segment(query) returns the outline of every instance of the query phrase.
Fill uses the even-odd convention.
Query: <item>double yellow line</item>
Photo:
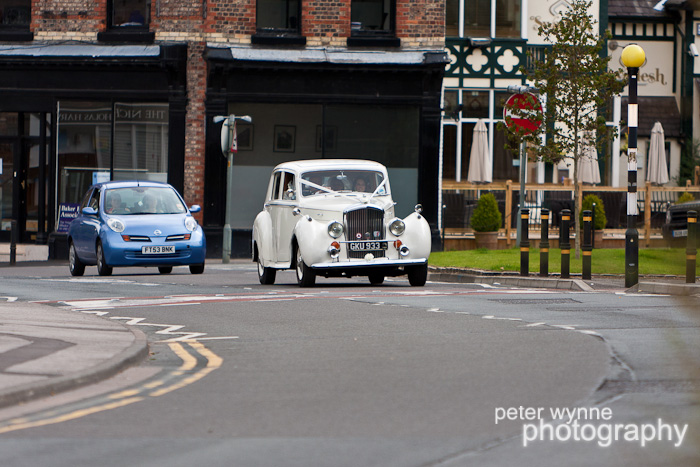
[[[42,418],[42,413],[36,414],[32,417],[22,417],[9,420],[4,426],[0,425],[0,434],[25,429],[50,425],[80,418],[93,414],[118,408],[142,401],[148,397],[158,397],[189,385],[203,378],[222,365],[223,359],[197,341],[183,341],[198,354],[206,359],[208,363],[197,371],[197,359],[183,345],[178,342],[167,344],[170,348],[183,362],[179,368],[170,372],[163,378],[143,384],[140,388],[124,390],[101,397],[96,401],[98,405],[76,410],[59,415]],[[44,412],[44,415],[55,413],[55,409]],[[164,386],[175,379],[176,383]]]

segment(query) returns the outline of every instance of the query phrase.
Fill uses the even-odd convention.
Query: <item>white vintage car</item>
[[[295,269],[298,283],[302,287],[314,286],[316,276],[337,277],[367,276],[372,284],[381,284],[385,277],[407,274],[411,286],[424,286],[427,276],[427,265],[431,244],[430,228],[418,205],[413,213],[402,220],[396,217],[386,168],[382,164],[361,160],[305,160],[280,164],[273,171],[268,188],[263,211],[256,216],[253,229],[253,261],[257,262],[260,284],[274,284],[277,269]]]

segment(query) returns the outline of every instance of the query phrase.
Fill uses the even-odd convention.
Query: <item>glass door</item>
[[[10,241],[11,220],[15,217],[13,215],[14,167],[14,163],[17,151],[16,142],[11,142],[0,140],[0,241],[5,242]]]
[[[10,242],[12,219],[17,221],[18,243],[46,243],[48,211],[47,200],[49,172],[48,158],[49,148],[48,140],[49,134],[49,114],[42,113],[0,112],[0,242]]]

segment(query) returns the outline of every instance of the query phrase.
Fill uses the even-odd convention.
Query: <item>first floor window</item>
[[[301,4],[300,0],[257,0],[257,12],[256,25],[258,32],[284,32],[298,34],[300,30]]]
[[[351,26],[353,35],[388,35],[394,33],[394,0],[352,0],[351,7]]]
[[[446,0],[446,37],[482,37],[505,38],[521,38],[521,17],[522,13],[521,0]]]
[[[112,0],[108,2],[108,10],[110,18],[109,25],[114,28],[120,27],[143,28],[148,28],[150,19],[151,0]]]
[[[0,28],[5,29],[24,29],[29,28],[31,17],[31,0],[0,0]]]

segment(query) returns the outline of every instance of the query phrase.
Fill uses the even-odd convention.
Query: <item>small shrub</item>
[[[595,221],[594,230],[601,230],[605,228],[607,221],[605,210],[602,200],[597,196],[593,194],[588,194],[583,198],[580,216],[580,225],[583,226],[583,211],[588,210],[592,211],[594,202],[596,204],[595,211]]]
[[[484,193],[480,197],[476,207],[471,217],[471,227],[477,232],[491,232],[498,231],[501,225],[501,214],[498,208],[498,205],[494,195],[490,193]]]
[[[676,204],[680,204],[685,202],[694,201],[694,199],[695,199],[693,195],[687,192],[685,192],[681,194],[676,202]]]

